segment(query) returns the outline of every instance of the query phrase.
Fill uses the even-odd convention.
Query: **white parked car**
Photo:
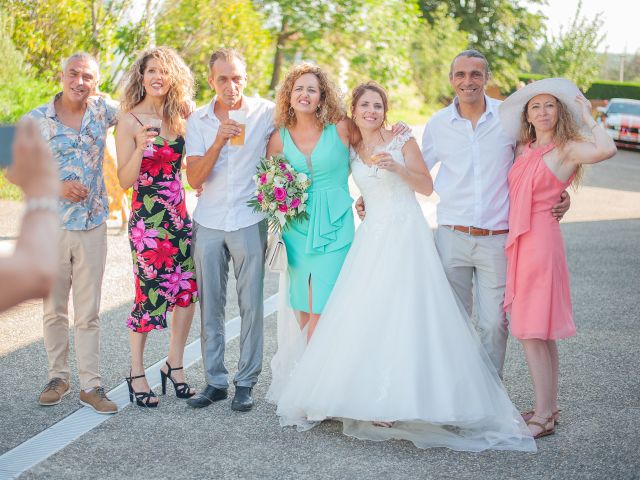
[[[618,146],[629,148],[640,149],[640,100],[618,98],[614,98],[609,101],[608,106],[597,108],[600,113],[599,119],[603,124],[607,132],[615,141]]]

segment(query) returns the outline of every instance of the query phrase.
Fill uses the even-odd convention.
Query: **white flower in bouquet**
[[[273,184],[275,187],[279,187],[281,188],[285,186],[286,180],[284,177],[277,175],[273,177]]]

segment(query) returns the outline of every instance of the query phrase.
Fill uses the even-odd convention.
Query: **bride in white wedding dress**
[[[368,440],[407,439],[420,448],[447,447],[455,450],[480,451],[485,449],[535,451],[536,447],[527,427],[512,403],[466,316],[459,307],[447,280],[434,244],[433,237],[413,192],[432,193],[432,182],[415,140],[407,134],[394,137],[383,126],[387,109],[386,93],[376,83],[357,86],[353,93],[352,116],[362,135],[351,156],[352,173],[365,201],[367,215],[359,228],[330,298],[312,338],[305,351],[303,337],[293,319],[278,318],[278,352],[272,361],[273,381],[267,398],[277,404],[277,413],[283,426],[294,425],[300,430],[309,429],[322,420],[333,418],[342,421],[344,434]],[[368,161],[380,145],[388,154],[379,154],[377,166]]]

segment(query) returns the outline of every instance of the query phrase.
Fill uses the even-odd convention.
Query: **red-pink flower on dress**
[[[142,252],[141,255],[148,263],[153,265],[156,269],[160,269],[163,265],[167,268],[173,267],[174,261],[173,257],[179,251],[178,247],[174,247],[168,239],[168,236],[165,236],[165,239],[157,242],[158,244],[156,248]]]
[[[155,239],[158,235],[158,231],[154,229],[147,229],[142,218],[136,224],[136,226],[131,228],[130,236],[131,240],[134,245],[137,252],[142,252],[145,247],[150,248],[157,248],[157,243]]]
[[[164,195],[170,203],[176,204],[182,200],[182,185],[181,181],[175,179],[167,182],[158,182],[158,184],[168,188],[162,190],[158,190],[158,193]]]
[[[176,297],[176,305],[180,307],[188,307],[192,302],[193,296],[197,289],[197,283],[192,279],[188,279],[189,287],[179,292],[179,293]]]
[[[193,272],[183,272],[180,265],[177,265],[175,271],[167,274],[161,274],[160,276],[166,280],[165,282],[161,282],[159,285],[165,288],[168,293],[173,296],[176,296],[181,289],[189,288],[190,284],[187,280],[193,277]]]
[[[162,171],[162,175],[170,175],[172,171],[172,162],[180,158],[180,154],[173,151],[168,145],[167,141],[164,139],[164,145],[160,148],[154,147],[154,153],[149,157],[144,157],[141,164],[141,171],[155,177]]]

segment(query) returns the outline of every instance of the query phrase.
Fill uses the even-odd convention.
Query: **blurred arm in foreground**
[[[26,207],[15,249],[13,255],[0,259],[0,312],[29,299],[46,297],[50,291],[58,264],[58,249],[59,225],[57,204],[60,187],[56,164],[46,143],[42,138],[34,121],[26,119],[18,125],[13,146],[13,162],[7,173],[9,180],[21,188],[25,196]]]

